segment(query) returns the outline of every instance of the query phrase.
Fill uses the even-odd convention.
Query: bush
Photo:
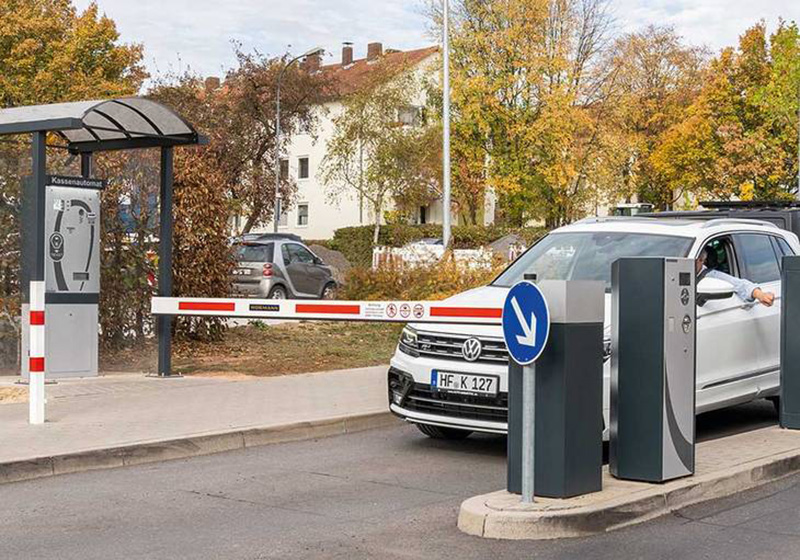
[[[547,231],[540,227],[517,229],[491,225],[489,226],[453,226],[452,231],[452,247],[456,249],[482,247],[510,233],[516,233],[529,245],[542,236]],[[329,248],[342,252],[353,265],[359,267],[370,267],[372,262],[372,249],[373,225],[342,228],[335,231],[333,239],[326,244]],[[381,227],[378,246],[400,247],[423,238],[442,238],[442,226],[437,224],[411,225],[407,224],[390,224]]]
[[[384,300],[389,299],[412,300],[435,300],[442,299],[475,287],[486,285],[502,270],[503,264],[499,261],[490,269],[468,270],[458,266],[453,259],[445,257],[441,262],[426,266],[408,266],[393,260],[375,270],[368,268],[352,268],[344,285],[337,294],[341,299],[355,300]]]

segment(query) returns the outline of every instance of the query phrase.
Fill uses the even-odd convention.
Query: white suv
[[[774,293],[777,299],[772,307],[746,302],[735,295],[725,299],[707,301],[698,311],[697,356],[697,414],[760,398],[777,398],[779,387],[780,261],[782,255],[800,254],[798,236],[764,221],[736,219],[715,219],[704,221],[644,218],[592,218],[553,231],[525,252],[489,285],[452,296],[447,303],[502,307],[508,289],[527,273],[535,273],[538,279],[583,280],[603,280],[607,285],[605,308],[604,425],[608,426],[610,363],[610,286],[611,264],[621,256],[696,257],[705,248],[708,254],[707,267],[750,280],[763,289]],[[463,438],[472,432],[507,433],[508,356],[499,326],[431,325],[411,323],[405,327],[388,371],[390,410],[399,417],[416,424],[425,435],[438,438]],[[494,379],[498,382],[475,383],[473,391],[450,391],[431,385],[433,377],[441,372],[468,374],[468,380]]]

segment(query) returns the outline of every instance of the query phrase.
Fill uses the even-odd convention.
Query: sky
[[[145,44],[145,63],[152,76],[190,69],[202,75],[224,75],[226,69],[235,64],[232,41],[240,42],[245,50],[257,50],[264,54],[301,53],[318,46],[327,49],[325,63],[339,62],[342,42],[353,41],[356,59],[365,56],[367,42],[382,42],[384,46],[404,50],[433,44],[425,13],[432,0],[225,0],[95,0],[101,11],[115,20],[123,42],[139,42]],[[748,27],[763,18],[772,30],[780,19],[800,21],[800,0],[610,0],[618,33],[633,31],[651,24],[671,25],[691,44],[708,46],[713,52],[736,43],[739,35]],[[91,0],[73,0],[78,9],[85,9]]]

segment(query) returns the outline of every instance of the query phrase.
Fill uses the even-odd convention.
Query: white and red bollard
[[[43,424],[45,420],[45,281],[32,281],[30,285],[30,309],[29,326],[30,330],[29,355],[29,424]]]

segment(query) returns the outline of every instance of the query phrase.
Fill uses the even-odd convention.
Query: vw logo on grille
[[[462,348],[462,354],[464,358],[468,361],[472,362],[477,360],[480,356],[482,351],[482,345],[479,339],[475,338],[470,338],[463,343]]]

